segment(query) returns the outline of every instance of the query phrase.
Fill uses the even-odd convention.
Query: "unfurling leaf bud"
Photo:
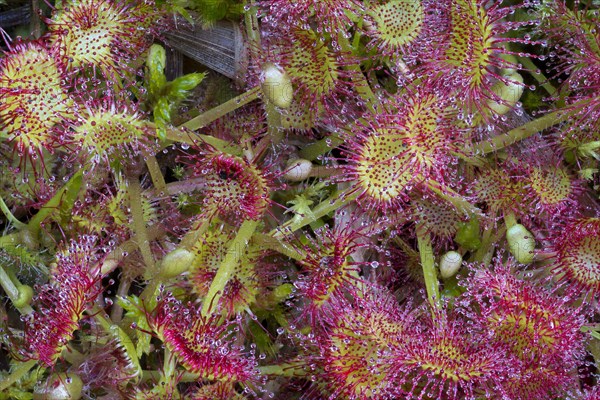
[[[467,222],[462,223],[460,224],[454,239],[456,243],[468,250],[471,251],[477,250],[481,245],[480,235],[479,230],[479,222],[475,217]]]
[[[463,259],[460,253],[453,251],[449,251],[441,257],[439,266],[440,274],[443,279],[447,279],[453,277],[459,270],[462,264]]]
[[[186,249],[176,249],[165,256],[162,261],[160,273],[161,277],[169,278],[177,276],[186,271],[187,271],[191,264],[194,259],[194,254]]]
[[[517,224],[508,229],[506,236],[511,253],[520,264],[528,264],[532,262],[534,257],[535,240],[531,232],[529,232],[522,224]]]
[[[305,159],[297,159],[288,161],[286,171],[284,175],[284,178],[290,181],[303,181],[309,177],[313,167],[311,162]]]
[[[262,68],[262,90],[269,101],[278,107],[286,109],[291,105],[293,97],[293,87],[289,75],[279,66],[272,63],[265,63]]]

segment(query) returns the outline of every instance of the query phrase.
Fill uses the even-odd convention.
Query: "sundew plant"
[[[600,400],[600,68],[600,1],[547,0],[65,0],[33,2],[32,24],[1,31],[4,49],[0,61],[0,399],[381,400],[544,400]],[[226,25],[240,33],[237,43],[196,43],[219,51],[234,47],[244,56],[234,80],[213,71],[210,58],[184,64],[184,74],[169,73],[173,31],[203,32]],[[0,12],[16,7],[15,2],[0,0]]]

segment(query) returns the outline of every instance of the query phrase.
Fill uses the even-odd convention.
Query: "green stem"
[[[433,249],[430,236],[426,229],[422,224],[418,224],[416,231],[417,235],[418,247],[428,298],[432,306],[439,307],[440,303],[440,299],[439,286],[435,264]]]
[[[134,237],[121,244],[105,257],[100,267],[100,275],[106,275],[115,270],[118,265],[126,256],[136,250],[138,246],[137,244],[140,240],[136,235]],[[165,232],[159,227],[153,226],[146,230],[149,241],[156,240]]]
[[[249,45],[250,52],[254,55],[258,54],[262,49],[261,41],[260,32],[257,16],[258,7],[254,6],[253,4],[249,4],[250,8],[246,12],[244,16],[246,31],[247,41]]]
[[[166,194],[166,183],[157,160],[155,156],[148,154],[144,154],[144,158],[154,186],[156,190],[160,193]]]
[[[297,261],[301,261],[306,258],[306,254],[302,251],[291,246],[283,241],[268,235],[260,233],[254,233],[253,239],[257,244],[269,249],[277,252]]]
[[[278,144],[283,138],[283,133],[281,127],[281,115],[274,105],[267,101],[266,104],[267,121],[268,129],[268,136],[270,144]]]
[[[15,305],[19,299],[20,293],[19,287],[20,285],[15,283],[16,277],[12,279],[11,278],[4,268],[4,266],[0,265],[0,285],[4,290],[6,294],[10,299],[17,310],[23,315],[33,312],[33,310],[29,304],[18,307]]]
[[[144,370],[142,374],[142,381],[146,381],[153,380],[157,381],[164,377],[163,373],[161,371],[151,370]],[[188,372],[184,372],[179,375],[178,382],[196,382],[200,379],[200,375]]]
[[[377,99],[371,88],[366,80],[360,67],[358,64],[352,64],[346,67],[348,69],[355,72],[351,77],[356,85],[355,88],[369,110],[374,113],[376,112],[374,105],[377,104]],[[354,54],[354,50],[346,37],[340,32],[337,36],[337,40],[343,52],[351,54]]]
[[[197,243],[201,236],[207,231],[210,226],[210,219],[204,218],[195,223],[191,230],[187,233],[181,241],[178,247],[181,249],[192,250],[193,246]]]
[[[146,276],[152,276],[155,271],[155,263],[150,246],[150,242],[143,213],[142,199],[140,182],[136,176],[128,176],[127,181],[128,185],[129,199],[130,206],[133,222],[133,230],[137,238],[137,244],[139,248],[146,267]]]
[[[328,152],[344,143],[343,139],[333,133],[332,135],[311,144],[303,148],[300,152],[300,157],[310,161],[312,161],[316,159],[320,156]]]
[[[281,238],[292,233],[297,230],[317,220],[343,206],[353,201],[358,197],[359,193],[356,189],[355,191],[344,191],[335,193],[327,199],[318,204],[310,213],[308,213],[303,217],[298,219],[294,218],[286,223],[270,232],[269,235],[275,238]]]
[[[233,274],[241,256],[244,252],[250,239],[254,233],[260,221],[249,220],[245,220],[242,224],[235,238],[230,242],[227,253],[221,263],[205,297],[203,303],[201,314],[206,317],[212,314],[218,304],[227,283]]]
[[[63,210],[66,212],[70,213],[70,207],[77,197],[83,181],[83,170],[79,170],[68,181],[31,219],[27,225],[27,229],[36,237],[38,236],[41,229],[42,222],[47,218],[63,204],[69,206],[69,210]]]
[[[260,373],[264,375],[273,375],[287,377],[302,377],[308,375],[304,369],[304,364],[300,363],[296,364],[292,363],[287,364],[264,366],[259,367]]]
[[[474,154],[479,156],[495,152],[511,145],[517,142],[527,138],[541,131],[566,120],[580,110],[582,106],[588,104],[590,100],[586,99],[574,104],[567,109],[563,109],[555,111],[535,120],[529,122],[504,134],[493,137],[492,139],[474,144],[473,148]]]
[[[261,91],[260,86],[257,86],[244,93],[218,106],[213,108],[179,126],[194,131],[206,126],[217,119],[259,98]]]
[[[508,212],[504,214],[504,220],[506,227],[507,230],[517,224],[517,220],[513,212]]]
[[[19,230],[21,230],[27,227],[27,225],[16,218],[9,209],[1,196],[0,198],[0,209],[3,213],[7,219],[12,225]]]
[[[519,62],[527,69],[528,69],[531,75],[546,91],[549,95],[554,97],[558,93],[555,87],[549,83],[548,79],[541,73],[537,73],[538,68],[529,57],[519,57]]]
[[[491,261],[494,251],[494,244],[498,243],[504,236],[506,232],[506,227],[500,226],[497,231],[498,232],[493,233],[492,229],[486,229],[483,234],[481,246],[473,256],[472,259],[473,262],[479,262],[485,265],[489,265]]]
[[[2,381],[0,383],[0,392],[1,392],[16,382],[29,372],[30,369],[36,365],[37,360],[30,360],[19,364],[15,367],[11,374]]]
[[[166,139],[173,142],[182,143],[192,146],[196,146],[200,143],[204,142],[225,153],[237,156],[241,156],[243,154],[240,147],[232,143],[209,135],[198,134],[190,131],[185,131],[175,128],[167,128],[166,133]],[[145,123],[150,127],[152,127],[154,123]]]
[[[451,189],[451,188],[444,186],[435,180],[429,179],[427,182],[427,187],[439,196],[452,204],[460,211],[464,212],[470,215],[481,215],[482,211],[478,208],[470,203],[462,196]]]

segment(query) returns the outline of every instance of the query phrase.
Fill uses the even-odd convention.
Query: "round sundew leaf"
[[[337,62],[324,42],[312,31],[296,31],[297,41],[294,45],[291,55],[291,59],[286,67],[288,74],[293,77],[296,83],[313,95],[319,97],[329,95],[335,88],[338,78],[338,67]]]
[[[309,109],[311,108],[303,107],[298,101],[293,101],[288,109],[281,113],[281,127],[284,129],[292,129],[304,131],[308,131],[316,125],[316,111]]]
[[[531,183],[531,186],[540,202],[545,205],[556,205],[568,199],[572,192],[570,179],[566,172],[561,168],[556,167],[552,167],[544,170],[540,168],[534,168],[529,178]]]
[[[486,202],[489,207],[497,211],[508,208],[518,203],[522,193],[521,189],[522,183],[513,182],[505,171],[498,169],[484,170],[479,176],[473,190],[479,201]]]
[[[73,115],[73,103],[62,83],[64,72],[51,53],[44,46],[34,43],[25,45],[17,45],[13,53],[9,53],[2,63],[0,73],[0,94],[2,94],[2,103],[0,107],[0,119],[3,123],[10,139],[15,140],[20,151],[38,149],[50,141],[50,129],[56,124]]]
[[[80,125],[75,128],[74,139],[81,142],[83,148],[88,151],[96,157],[103,157],[110,153],[116,148],[122,148],[127,145],[134,143],[144,135],[143,122],[137,119],[135,115],[123,113],[114,113],[114,111],[95,111]]]
[[[270,190],[267,180],[262,171],[242,158],[215,151],[209,154],[200,164],[199,173],[206,179],[207,187],[205,203],[211,208],[218,210],[223,215],[231,215],[256,220],[260,219],[268,207]]]
[[[559,273],[564,273],[567,279],[568,279],[581,289],[594,293],[600,292],[600,218],[587,218],[578,220],[566,226],[563,230],[564,233],[557,239],[554,246],[557,253],[555,268]]]
[[[128,26],[131,17],[124,6],[104,0],[82,0],[71,4],[65,8],[58,11],[48,23],[48,29],[51,34],[51,42],[61,50],[61,54],[71,67],[78,67],[92,65],[103,67],[112,67],[118,64],[120,60],[114,50],[120,46],[118,42],[127,41],[134,27]]]
[[[430,233],[437,237],[450,239],[455,235],[462,220],[453,207],[449,203],[438,201],[433,201],[422,199],[414,201],[414,211],[418,219]]]
[[[392,0],[383,4],[376,4],[371,7],[368,13],[372,20],[371,26],[368,27],[370,34],[378,39],[384,47],[395,49],[408,44],[415,40],[419,35],[422,28],[424,17],[424,11],[420,0]]]
[[[473,392],[481,387],[481,383],[493,379],[493,374],[497,371],[500,362],[498,350],[486,345],[485,338],[470,329],[462,318],[440,309],[435,311],[435,320],[423,322],[429,324],[427,331],[418,330],[416,340],[407,341],[405,347],[406,355],[402,361],[406,370],[408,379],[412,387],[411,394],[420,393],[430,399],[441,398],[443,393],[464,393],[464,398],[474,398]],[[459,397],[448,396],[448,399]]]
[[[367,137],[360,148],[356,166],[356,173],[358,181],[368,196],[378,201],[387,202],[394,200],[401,195],[406,185],[410,183],[413,178],[413,174],[410,164],[410,158],[405,151],[402,136],[385,129]]]

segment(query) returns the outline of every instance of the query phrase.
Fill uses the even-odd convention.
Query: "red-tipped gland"
[[[527,178],[529,182],[529,194],[531,205],[538,213],[549,218],[558,217],[574,208],[576,195],[582,190],[576,181],[568,172],[564,167],[552,165],[541,165],[533,167]]]
[[[553,248],[556,253],[554,265],[554,272],[570,282],[576,287],[585,293],[596,294],[600,291],[600,218],[583,218],[569,222],[560,230],[560,234],[555,237],[553,243]]]
[[[359,280],[358,273],[360,269],[357,263],[353,263],[350,258],[351,254],[357,249],[356,234],[351,232],[323,230],[318,232],[317,237],[304,247],[306,257],[298,263],[303,267],[298,280],[293,284],[298,290],[299,298],[310,302],[305,308],[311,323],[320,324],[324,322],[323,317],[330,314],[333,300],[343,298],[346,291],[354,292]]]
[[[437,240],[444,242],[449,242],[455,235],[462,221],[462,217],[452,205],[446,201],[433,198],[418,198],[411,203],[413,207],[414,220],[423,225],[423,228]]]
[[[74,111],[74,104],[66,89],[64,82],[66,78],[63,65],[58,61],[54,53],[38,42],[31,42],[26,44],[18,43],[2,60],[0,64],[0,93],[2,100],[0,107],[0,120],[10,141],[12,141],[18,153],[38,156],[43,148],[50,148],[55,139],[51,129],[56,125],[72,118]]]
[[[491,107],[500,109],[497,104],[507,106],[510,102],[494,92],[493,87],[498,82],[503,82],[510,87],[521,84],[519,77],[515,74],[514,78],[501,76],[501,70],[516,70],[518,66],[507,59],[506,55],[510,53],[506,42],[533,43],[529,38],[511,38],[511,32],[524,25],[533,24],[533,22],[516,23],[504,20],[520,6],[510,6],[502,7],[500,3],[490,3],[483,0],[453,0],[446,3],[445,12],[448,16],[450,29],[445,42],[438,45],[445,50],[433,55],[431,62],[423,65],[424,71],[437,73],[441,87],[450,92],[459,100],[459,106],[468,113],[481,113],[488,115]]]
[[[351,54],[343,53],[338,46],[332,46],[331,41],[307,27],[301,28],[285,25],[280,25],[270,28],[265,47],[267,51],[264,57],[266,63],[275,64],[284,70],[291,80],[293,91],[293,99],[283,116],[292,119],[298,119],[296,125],[304,125],[312,119],[327,119],[327,117],[336,117],[340,107],[348,96],[356,96],[351,90],[355,84],[351,76],[356,73],[349,68],[344,68],[358,61]],[[363,107],[361,106],[350,109],[354,111]]]
[[[334,34],[341,32],[345,32],[351,24],[351,16],[358,16],[363,8],[362,2],[355,0],[267,0],[261,2],[269,15],[277,21],[277,24],[300,27],[307,26],[312,22],[316,27],[317,31],[321,33],[326,32]]]
[[[27,346],[26,349],[27,357],[37,359],[43,364],[50,367],[54,365],[61,352],[72,338],[74,333],[78,329],[80,320],[87,304],[96,298],[98,291],[95,287],[100,278],[95,267],[95,239],[91,237],[83,237],[79,242],[73,242],[69,248],[57,254],[56,266],[52,272],[52,278],[51,282],[43,286],[37,296],[38,310],[32,314],[25,328]]]
[[[214,315],[208,317],[202,316],[199,308],[183,304],[172,297],[168,297],[161,300],[148,318],[149,324],[166,346],[177,358],[180,363],[190,372],[199,374],[202,379],[213,380],[232,383],[244,383],[258,380],[258,372],[254,369],[255,364],[253,359],[243,354],[235,344],[235,338],[230,333],[230,325],[222,323],[222,316]]]
[[[419,37],[423,28],[425,15],[422,2],[418,0],[393,0],[382,3],[374,2],[369,8],[367,12],[367,34],[375,38],[380,43],[378,47],[384,53],[401,49],[409,44]]]
[[[190,400],[243,400],[247,398],[241,394],[237,393],[234,386],[230,383],[226,382],[215,382],[217,383],[208,384],[204,385],[193,392],[190,396]]]
[[[503,211],[511,211],[517,209],[522,206],[525,181],[514,178],[512,172],[501,167],[496,168],[482,169],[478,175],[476,183],[472,187],[471,191],[478,201],[486,203],[493,213],[498,214]]]

